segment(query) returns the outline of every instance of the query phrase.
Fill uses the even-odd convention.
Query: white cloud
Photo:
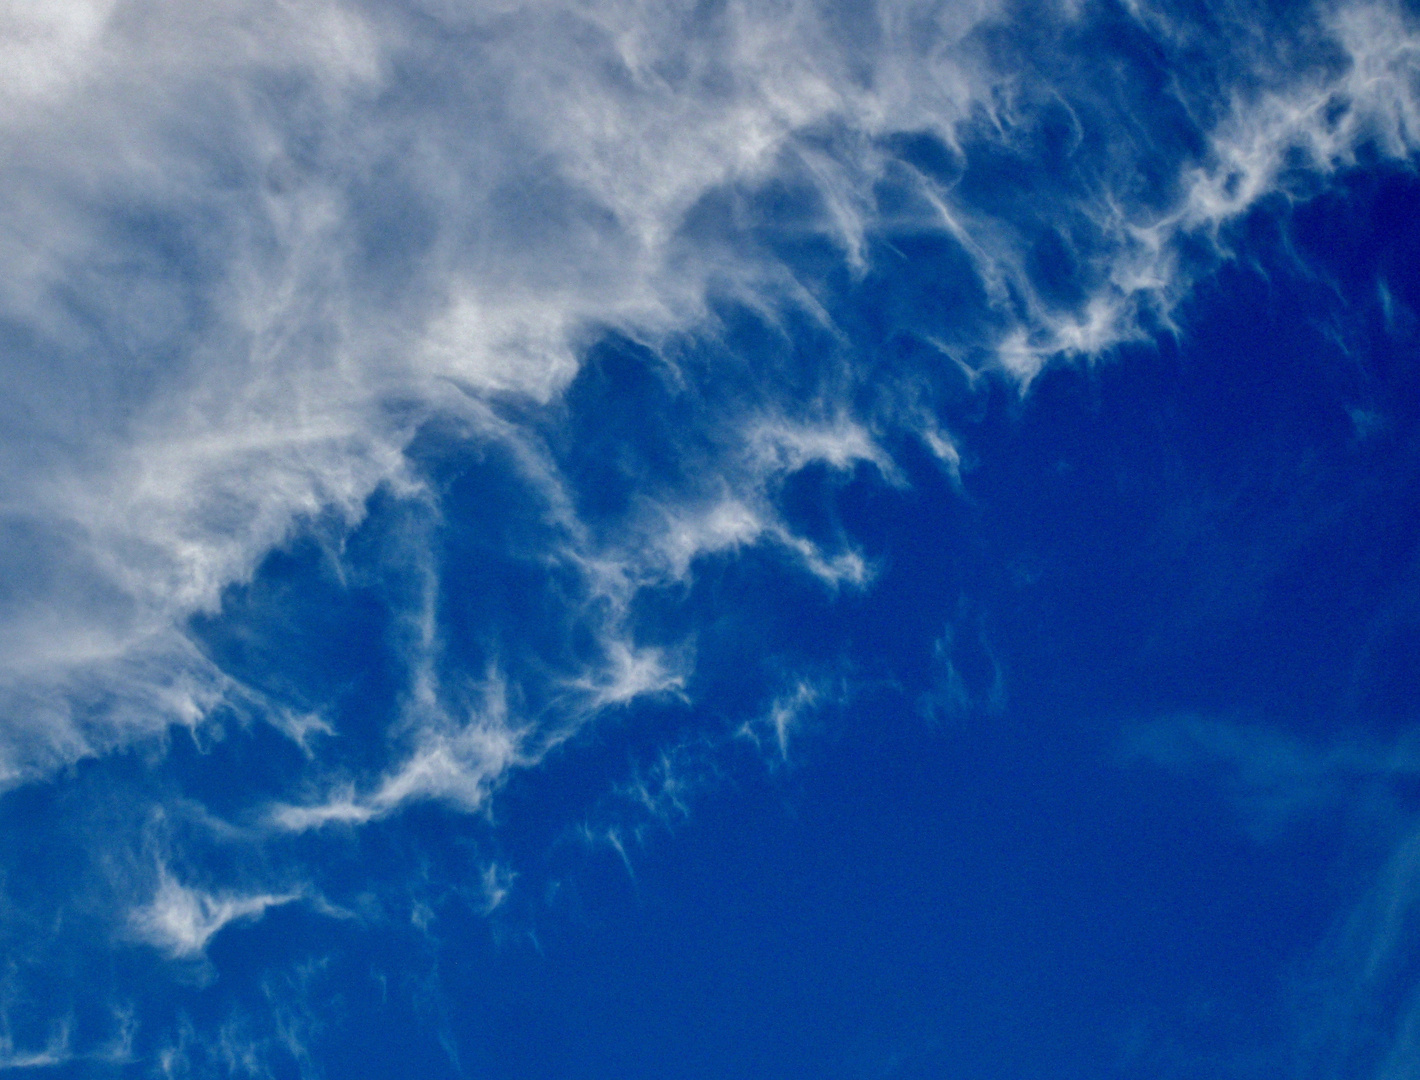
[[[1387,805],[1382,796],[1388,783],[1420,776],[1420,748],[1413,738],[1402,738],[1390,746],[1362,739],[1339,739],[1327,744],[1310,743],[1276,727],[1187,717],[1142,724],[1129,734],[1128,753],[1181,774],[1198,774],[1215,777],[1246,816],[1248,827],[1260,838],[1267,838],[1306,815],[1341,809],[1384,814]]]
[[[1298,154],[1305,165],[1327,172],[1353,163],[1361,143],[1372,139],[1381,153],[1402,160],[1420,148],[1420,39],[1415,23],[1399,5],[1377,2],[1337,5],[1327,16],[1345,61],[1342,72],[1312,75],[1238,102],[1212,136],[1211,160],[1191,177],[1182,211],[1182,225],[1214,227],[1243,211],[1276,188],[1280,174]]]
[[[2,92],[9,98],[30,102],[63,91],[67,84],[81,76],[115,6],[115,0],[82,0],[66,3],[50,3],[43,0],[13,0],[0,10],[0,65],[7,73]]]
[[[528,745],[528,729],[511,715],[504,681],[496,671],[490,672],[479,692],[479,701],[458,715],[451,713],[441,695],[430,665],[417,677],[415,694],[403,722],[412,747],[396,766],[363,793],[348,783],[316,803],[272,806],[267,813],[268,824],[281,831],[302,832],[332,824],[359,825],[390,815],[410,801],[439,801],[468,812],[482,808],[489,794],[511,766],[528,763],[541,748]]]
[[[599,673],[572,681],[571,686],[587,695],[586,707],[594,711],[613,705],[624,704],[642,696],[678,692],[684,687],[689,659],[687,649],[673,653],[657,648],[636,648],[624,639],[613,638],[606,644],[607,662]]]
[[[428,410],[465,407],[449,388],[550,397],[572,377],[580,328],[617,322],[651,334],[686,325],[699,313],[706,279],[728,267],[675,243],[684,212],[715,185],[765,174],[793,132],[832,114],[870,115],[878,107],[847,71],[849,45],[832,40],[813,5],[733,6],[707,22],[696,5],[433,5],[437,26],[385,5],[239,0],[180,11],[150,0],[114,5],[65,0],[7,7],[7,82],[0,122],[12,151],[0,169],[5,205],[0,311],[25,339],[7,360],[0,514],[35,537],[4,570],[32,587],[0,624],[4,681],[21,716],[39,699],[53,715],[70,709],[74,681],[104,680],[129,697],[147,690],[133,663],[196,611],[208,611],[302,520],[333,511],[352,522],[377,484],[409,485],[400,450]],[[15,776],[150,731],[185,715],[96,711],[58,723],[5,725]]]
[[[759,729],[766,730],[781,761],[787,761],[790,737],[803,721],[805,716],[820,705],[825,692],[824,687],[808,680],[800,679],[790,691],[779,695],[773,700],[764,716],[755,722],[747,722],[739,731],[758,745],[760,741]]]
[[[850,471],[860,463],[872,463],[884,477],[899,480],[899,474],[891,460],[864,426],[848,417],[840,416],[827,424],[792,423],[781,417],[769,419],[751,427],[747,437],[751,458],[759,467],[775,473],[793,473],[812,463],[823,463],[838,471]]]
[[[1063,194],[1032,196],[1028,212],[1070,244],[1087,288],[1076,302],[1048,298],[1032,279],[1023,224],[975,205],[950,179],[893,159],[884,136],[923,132],[959,156],[969,135],[1019,150],[1049,71],[996,70],[974,32],[1001,12],[998,3],[883,0],[847,31],[809,0],[728,3],[229,0],[186,6],[158,0],[11,0],[0,7],[0,428],[0,788],[208,716],[251,695],[192,645],[184,626],[254,574],[263,556],[315,519],[354,526],[381,485],[438,517],[404,451],[421,424],[436,416],[472,444],[507,449],[548,522],[544,564],[575,571],[560,612],[582,645],[573,659],[538,657],[548,699],[528,704],[510,673],[469,689],[442,669],[436,558],[414,559],[429,581],[419,610],[402,612],[410,687],[387,732],[386,763],[360,775],[335,769],[319,753],[341,733],[321,717],[273,706],[271,716],[310,755],[295,793],[267,809],[268,829],[291,834],[385,819],[422,800],[480,813],[511,770],[534,763],[589,720],[645,695],[684,693],[693,666],[692,644],[640,641],[629,615],[639,590],[691,581],[701,560],[767,545],[833,589],[867,586],[875,567],[847,538],[812,540],[789,526],[776,501],[786,477],[815,463],[844,475],[869,464],[886,483],[902,483],[884,427],[846,364],[806,392],[753,363],[734,373],[756,389],[710,425],[712,450],[682,486],[638,493],[624,523],[599,531],[587,525],[541,436],[488,404],[507,395],[546,405],[575,379],[584,345],[609,326],[654,349],[681,334],[716,335],[711,293],[735,298],[771,323],[794,306],[835,336],[821,297],[767,253],[754,195],[770,179],[800,185],[818,204],[784,232],[832,243],[851,277],[869,272],[878,232],[932,231],[959,244],[990,309],[942,354],[974,357],[1025,387],[1057,358],[1092,359],[1170,319],[1196,276],[1182,242],[1204,239],[1225,255],[1227,224],[1288,184],[1291,162],[1324,176],[1353,162],[1362,141],[1401,160],[1417,151],[1417,27],[1398,5],[1368,0],[1320,7],[1339,62],[1297,72],[1259,52],[1201,135],[1202,156],[1172,162],[1164,201],[1138,198],[1131,151]],[[1199,727],[1174,740],[1224,763],[1240,799],[1269,822],[1413,764]],[[224,927],[301,898],[300,892],[212,891],[181,883],[162,865],[152,894],[132,911],[130,931],[172,957],[198,957]],[[713,747],[689,743],[645,769],[625,793],[657,821],[674,820],[713,773]],[[748,728],[781,758],[823,689],[795,680]],[[962,453],[927,407],[900,415],[959,482]],[[974,699],[948,656],[941,688],[950,704],[999,702],[1000,671]],[[70,1049],[59,1040],[39,1051],[0,1045],[0,1067],[58,1065]],[[724,195],[726,222],[690,236],[688,221]],[[501,902],[511,879],[491,864],[481,880],[488,908]],[[908,191],[905,208],[884,209],[877,192],[890,176]],[[1399,1076],[1414,1035],[1403,1036],[1390,1069]],[[158,1065],[180,1072],[182,1045]]]
[[[139,938],[159,948],[174,958],[186,958],[201,955],[212,937],[231,922],[259,918],[266,910],[301,898],[301,893],[216,894],[181,884],[166,867],[160,865],[156,890],[151,902],[131,913],[131,928]]]
[[[1338,5],[1326,17],[1345,64],[1236,92],[1174,204],[1161,210],[1131,203],[1128,167],[1052,209],[1089,228],[1090,294],[1074,308],[1046,301],[1033,286],[1014,227],[966,204],[949,183],[913,169],[921,219],[884,216],[873,195],[891,163],[880,137],[924,130],[959,151],[965,126],[997,131],[1005,146],[1029,126],[1028,73],[995,70],[973,34],[999,6],[884,0],[847,31],[818,5],[598,3],[362,5],[331,0],[232,0],[188,9],[151,0],[23,2],[4,8],[0,129],[10,149],[0,167],[0,318],[11,328],[0,396],[0,576],[8,581],[0,633],[0,770],[7,783],[206,714],[232,688],[183,642],[185,619],[218,608],[224,587],[249,579],[263,555],[317,516],[353,523],[378,485],[417,492],[402,450],[419,424],[434,413],[468,419],[472,438],[518,442],[480,411],[479,399],[509,393],[547,402],[577,373],[578,349],[598,327],[617,326],[649,344],[703,324],[710,287],[772,312],[779,303],[816,304],[811,292],[737,235],[686,241],[686,216],[714,191],[747,191],[776,174],[809,185],[822,205],[804,227],[834,240],[851,268],[866,268],[868,235],[888,223],[954,235],[974,263],[1000,323],[988,345],[999,367],[1025,385],[1055,356],[1094,357],[1139,334],[1145,312],[1166,320],[1191,280],[1177,262],[1180,237],[1214,231],[1278,186],[1284,161],[1299,148],[1323,172],[1346,164],[1366,137],[1393,156],[1415,151],[1417,32],[1398,7],[1373,1]],[[646,505],[628,534],[610,547],[589,543],[563,500],[568,556],[584,565],[603,597],[689,573],[698,556],[770,541],[832,585],[864,585],[873,570],[854,550],[827,551],[788,530],[772,510],[773,479],[817,459],[837,469],[868,461],[892,482],[897,475],[865,422],[831,401],[814,424],[774,396],[763,410],[738,419],[740,448],[687,498]],[[612,697],[672,688],[680,668],[631,643],[611,618],[605,668],[586,677]],[[410,791],[453,786],[467,759],[505,760],[444,735],[411,760]],[[952,442],[931,426],[932,444],[953,469]]]
[[[39,1069],[51,1068],[68,1063],[74,1056],[69,1047],[70,1037],[69,1027],[61,1026],[42,1049],[29,1051],[16,1049],[8,1038],[0,1038],[0,1071]]]
[[[483,868],[481,876],[481,885],[484,899],[483,908],[485,913],[491,912],[503,904],[512,888],[517,875],[507,867],[494,863],[490,863]]]

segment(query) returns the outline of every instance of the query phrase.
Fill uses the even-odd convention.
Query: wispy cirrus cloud
[[[1420,835],[1408,794],[1420,778],[1420,757],[1412,730],[1388,744],[1372,738],[1342,735],[1323,743],[1301,738],[1277,726],[1206,720],[1194,716],[1134,727],[1127,740],[1128,755],[1178,774],[1212,781],[1233,801],[1252,837],[1260,843],[1275,842],[1309,821],[1343,819],[1365,853],[1361,858],[1369,873],[1358,887],[1348,888],[1340,916],[1293,974],[1290,990],[1294,1024],[1289,1043],[1274,1051],[1302,1076],[1365,1075],[1390,1080],[1411,1074],[1420,1016],[1420,977],[1414,946],[1420,931]]]
[[[651,343],[705,322],[713,293],[764,308],[817,304],[814,287],[775,255],[757,193],[785,181],[810,194],[800,229],[825,238],[861,274],[874,236],[900,229],[937,231],[962,246],[988,301],[968,337],[943,347],[979,353],[1025,383],[1053,356],[1096,356],[1169,314],[1190,283],[1180,241],[1215,230],[1286,184],[1283,168],[1337,169],[1365,142],[1403,158],[1415,145],[1415,31],[1399,8],[1372,2],[1317,9],[1327,60],[1293,75],[1263,36],[1234,43],[1218,76],[1244,71],[1212,119],[1194,115],[1186,87],[1168,105],[1196,132],[1182,143],[1145,128],[1108,143],[1104,132],[1143,123],[1142,105],[1102,75],[1070,86],[1075,47],[1089,38],[1093,9],[1051,10],[1027,46],[1041,63],[1027,75],[993,51],[1015,15],[991,4],[882,3],[855,21],[820,5],[645,8],[637,3],[492,6],[226,3],[175,19],[158,3],[14,6],[1,122],[14,149],[0,177],[9,200],[0,305],[8,324],[6,462],[0,470],[12,598],[4,624],[8,774],[13,777],[205,714],[224,695],[223,675],[184,650],[183,619],[217,609],[224,588],[248,579],[261,556],[316,517],[355,522],[374,489],[419,490],[403,450],[422,421],[501,393],[547,402],[573,379],[588,335],[609,324]],[[826,554],[778,526],[755,495],[760,471],[731,472],[717,510],[695,501],[639,517],[640,549],[665,552],[677,573],[700,551],[777,538],[823,578],[862,583],[869,571],[850,554]],[[1030,154],[1057,119],[1075,144],[1056,189],[979,188],[970,180],[978,156]],[[772,394],[745,432],[762,472],[849,454],[891,471],[870,442],[769,438],[783,405]],[[1030,249],[1048,241],[1071,253],[1085,291],[1053,298],[1031,266]],[[1134,30],[1184,50],[1209,31],[1164,7],[1136,6]],[[1141,164],[1161,174],[1154,191],[1136,188]],[[705,217],[726,196],[733,213]],[[840,437],[858,422],[839,410]]]
[[[1309,6],[1304,29],[1267,27],[1244,5],[1220,21],[1163,4],[1039,6],[886,1],[851,12],[830,4],[225,2],[186,12],[152,0],[11,4],[0,18],[0,129],[10,150],[0,164],[0,590],[0,784],[14,787],[94,755],[267,712],[304,750],[298,766],[234,804],[263,844],[320,842],[323,826],[377,824],[420,802],[481,814],[506,778],[635,702],[689,696],[697,664],[695,627],[657,634],[638,604],[689,589],[705,566],[769,550],[832,596],[871,588],[878,567],[845,530],[806,534],[783,508],[786,484],[808,469],[902,487],[893,440],[920,439],[962,486],[962,456],[933,371],[896,369],[875,351],[896,332],[927,342],[950,377],[1026,389],[1051,361],[1091,361],[1174,325],[1191,286],[1230,254],[1229,226],[1270,198],[1297,198],[1367,154],[1412,161],[1417,137],[1417,27],[1402,6],[1366,2]],[[296,535],[319,533],[339,575],[360,563],[342,549],[380,499],[399,504],[419,523],[364,566],[398,671],[361,758],[341,717],[262,698],[196,633]],[[154,891],[127,897],[134,934],[174,959],[200,955],[216,933],[302,895],[264,884],[185,886],[164,869]],[[1383,767],[1276,746],[1270,773],[1246,734],[1201,730],[1175,740],[1225,762],[1247,801],[1283,816]],[[654,372],[659,396],[599,443],[608,408],[569,435],[593,347],[612,337]],[[653,759],[626,792],[652,815],[675,816],[721,746]],[[964,630],[940,643],[937,706],[1000,705],[1002,672],[988,648],[976,682],[963,675]],[[849,325],[834,296],[870,285],[888,262],[934,273],[926,302],[864,301],[871,327]],[[783,759],[818,684],[793,678],[744,728]],[[500,478],[460,497],[439,452]],[[799,323],[812,328],[810,356],[796,355]]]
[[[1345,811],[1388,815],[1391,790],[1420,777],[1420,750],[1408,736],[1388,746],[1372,739],[1344,738],[1320,745],[1269,725],[1236,723],[1193,717],[1145,724],[1134,729],[1128,740],[1128,753],[1182,775],[1206,775],[1218,781],[1246,815],[1247,824],[1263,838],[1312,814]]]
[[[174,958],[194,957],[201,954],[212,937],[231,922],[259,919],[269,908],[289,903],[300,898],[300,893],[277,894],[265,893],[243,894],[214,893],[180,883],[166,867],[160,867],[155,894],[150,902],[131,913],[132,930],[143,940],[158,947]]]

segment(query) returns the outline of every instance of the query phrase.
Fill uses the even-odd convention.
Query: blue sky
[[[61,1077],[1281,1078],[1400,1080],[1420,1076],[1420,186],[1420,10],[1384,0],[1295,3],[594,2],[23,0],[0,15],[0,944],[0,1072]]]

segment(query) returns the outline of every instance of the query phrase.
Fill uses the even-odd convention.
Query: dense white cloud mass
[[[4,312],[10,325],[4,487],[12,592],[3,640],[9,699],[11,776],[36,755],[65,757],[113,737],[113,723],[74,712],[89,678],[121,698],[93,705],[126,730],[195,719],[221,690],[174,635],[187,612],[206,610],[299,520],[333,512],[351,520],[375,484],[402,479],[401,446],[424,411],[450,405],[450,385],[478,394],[507,389],[546,399],[574,372],[578,327],[601,323],[652,334],[692,322],[711,278],[763,274],[736,287],[775,289],[773,267],[724,263],[675,242],[686,212],[714,188],[764,177],[790,159],[822,188],[829,227],[856,260],[873,217],[870,184],[883,167],[873,137],[923,127],[954,143],[958,124],[984,109],[1005,128],[1018,118],[969,37],[993,13],[987,6],[891,4],[858,19],[805,4],[695,8],[627,5],[440,5],[413,12],[361,5],[224,4],[175,15],[160,4],[11,5],[3,124],[7,134]],[[1392,9],[1366,6],[1334,16],[1349,63],[1340,74],[1238,100],[1173,214],[1145,223],[1119,205],[1101,288],[1075,315],[1037,311],[1000,340],[1000,363],[1028,378],[1052,352],[1096,353],[1130,331],[1132,304],[1177,290],[1170,234],[1231,215],[1271,189],[1283,155],[1299,144],[1329,167],[1349,153],[1359,127],[1374,126],[1395,152],[1414,136],[1412,38]],[[757,534],[753,511],[721,509],[691,528],[677,510],[668,542],[681,569],[697,549]],[[949,193],[921,176],[924,196],[979,252],[987,280],[1010,274],[1011,251],[992,250],[990,228],[953,211]],[[822,124],[847,128],[847,158],[810,150],[795,137]],[[185,688],[156,692],[154,671],[181,670]]]
[[[409,692],[391,726],[392,763],[375,775],[322,772],[265,820],[283,831],[376,820],[417,799],[477,810],[509,767],[537,760],[597,710],[683,689],[694,645],[637,642],[626,613],[642,589],[688,580],[701,557],[769,544],[833,589],[868,585],[875,569],[855,547],[796,534],[775,508],[783,478],[814,464],[903,483],[882,442],[885,425],[915,432],[954,474],[961,464],[951,438],[905,385],[866,405],[830,356],[813,386],[776,385],[774,373],[704,426],[712,433],[682,483],[640,492],[613,528],[585,521],[540,427],[501,406],[554,409],[598,335],[612,330],[665,354],[673,381],[675,341],[716,338],[718,301],[735,301],[774,323],[791,311],[835,333],[813,284],[775,255],[767,234],[823,241],[851,276],[870,273],[874,237],[898,230],[938,234],[960,247],[986,308],[941,347],[944,365],[1003,372],[1025,387],[1053,357],[1091,358],[1169,321],[1225,224],[1265,198],[1351,162],[1360,146],[1401,158],[1417,149],[1420,32],[1399,7],[1375,1],[1316,6],[1306,57],[1256,34],[1220,59],[1208,108],[1179,88],[1168,106],[1196,132],[1173,147],[1138,121],[1157,105],[1070,83],[1076,4],[1037,13],[1055,68],[1001,59],[994,32],[1020,14],[993,3],[540,3],[226,2],[188,6],[141,0],[15,0],[0,13],[0,336],[5,354],[0,400],[0,783],[12,784],[180,725],[198,728],[219,704],[287,715],[224,672],[192,643],[186,628],[298,529],[348,530],[381,487],[437,518],[439,497],[405,452],[420,430],[443,423],[471,445],[502,448],[541,507],[545,550],[524,553],[573,578],[559,616],[595,642],[553,669],[551,703],[529,720],[494,662],[484,692],[454,693],[440,680],[436,582],[408,617]],[[901,139],[927,140],[944,160],[1027,151],[1053,108],[1085,161],[1056,189],[962,193],[955,178],[901,152]],[[166,879],[134,925],[173,955],[197,954],[222,926],[290,896],[209,897]],[[1061,243],[1081,282],[1073,295],[1052,295],[1030,268],[1031,229]],[[1132,4],[1139,29],[1182,51],[1221,47],[1166,9]],[[793,719],[811,700],[803,685],[771,712],[771,741],[783,755]],[[774,223],[756,200],[778,184],[803,193],[806,212]],[[286,728],[316,743],[329,727],[317,716]],[[438,561],[416,549],[408,560],[432,581]]]
[[[547,399],[571,378],[584,329],[611,323],[645,336],[694,325],[712,277],[736,289],[778,291],[773,266],[726,262],[675,241],[686,212],[711,189],[770,174],[803,128],[843,121],[867,134],[901,109],[949,129],[968,106],[970,79],[946,57],[981,13],[914,11],[885,16],[866,49],[811,6],[733,7],[708,18],[693,8],[626,5],[435,6],[224,4],[191,13],[148,3],[11,5],[3,109],[6,144],[3,309],[7,325],[5,506],[9,592],[3,635],[9,777],[202,715],[223,692],[221,677],[183,645],[182,619],[207,610],[299,521],[330,515],[351,522],[377,484],[411,485],[400,452],[420,419],[496,391]],[[714,547],[765,531],[750,508],[731,538],[725,516],[670,508],[669,558],[682,566],[702,541]],[[855,164],[811,162],[835,200],[835,220],[851,246],[865,225]],[[889,92],[872,87],[860,64],[883,65]]]

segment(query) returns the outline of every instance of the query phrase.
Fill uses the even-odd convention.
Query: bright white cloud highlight
[[[213,936],[234,921],[258,919],[269,908],[300,899],[300,893],[217,894],[181,884],[165,866],[160,866],[156,890],[151,902],[131,913],[131,924],[136,936],[176,958],[199,957]]]

